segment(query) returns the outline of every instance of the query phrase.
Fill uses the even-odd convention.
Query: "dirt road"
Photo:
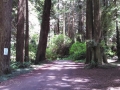
[[[33,71],[29,73],[18,76],[13,79],[3,82],[0,85],[0,90],[120,90],[120,68],[106,69],[85,69],[83,63],[77,63],[70,61],[65,61],[61,60],[59,61],[55,61],[54,63],[50,64],[45,64],[41,66],[41,67],[36,70]]]

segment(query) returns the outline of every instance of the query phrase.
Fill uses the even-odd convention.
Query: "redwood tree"
[[[29,13],[28,0],[26,0],[26,26],[25,39],[25,61],[29,61]]]
[[[93,4],[92,6],[92,0],[87,0],[86,11],[86,39],[88,40],[92,40],[93,24],[93,6],[92,8]],[[89,43],[87,43],[86,49],[87,47],[86,58],[86,62],[85,63],[87,64],[91,62],[91,57],[92,59],[91,52],[92,54],[90,47],[89,48]]]
[[[117,46],[116,44],[117,50],[118,61],[120,61],[120,32],[118,22],[117,17],[118,19],[118,12],[116,8],[115,12],[116,10],[115,14],[116,20],[116,40],[117,38],[116,42]],[[115,7],[117,7],[117,0],[114,0]]]
[[[102,32],[100,25],[101,27],[101,25],[100,21],[101,23],[100,10],[100,0],[87,0],[87,10],[86,17],[87,15],[86,19],[87,17],[86,22],[86,35],[88,40],[87,43],[87,50],[86,63],[89,63],[90,65],[90,67],[97,67],[98,65],[102,65],[103,61],[105,63],[107,63],[104,52],[103,46],[101,44],[102,33],[101,30]],[[89,8],[92,8],[90,12]],[[90,13],[90,17],[89,15]]]
[[[18,19],[17,24],[17,30],[16,43],[16,61],[19,62],[23,63],[24,61],[24,0],[19,0],[18,7],[18,14],[17,21]]]
[[[51,5],[51,0],[45,0],[44,3],[43,13],[42,20],[41,29],[40,34],[38,47],[36,57],[35,64],[37,64],[41,61],[45,60],[46,48],[47,44],[47,40],[48,34],[50,27],[50,22],[49,24],[50,19],[50,15]]]
[[[0,0],[0,74],[7,73],[9,73],[10,69],[9,67],[10,61],[10,47],[11,33],[11,16],[12,4],[12,0],[6,0],[8,1],[2,0]]]

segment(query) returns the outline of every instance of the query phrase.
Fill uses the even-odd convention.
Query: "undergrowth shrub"
[[[16,62],[12,61],[10,64],[10,67],[12,70],[20,68],[27,68],[32,64],[29,62],[23,62],[25,63]]]
[[[116,50],[114,51],[112,47],[109,46],[106,50],[106,52],[105,52],[108,57],[114,57],[116,54]],[[115,46],[114,45],[114,47],[115,47]]]
[[[47,59],[55,60],[53,59],[55,59],[64,57],[69,54],[69,49],[71,45],[72,40],[68,37],[63,35],[64,34],[59,34],[61,35],[56,35],[52,38],[51,39],[48,43],[48,45],[46,51],[46,55]]]
[[[39,36],[35,34],[35,35],[32,36],[30,40],[29,49],[29,59],[31,60],[35,60],[35,58],[37,50],[38,37]]]
[[[82,43],[77,41],[78,42],[73,43],[69,50],[69,54],[70,54],[69,58],[74,60],[78,60],[83,59],[85,58],[86,50],[86,43]]]

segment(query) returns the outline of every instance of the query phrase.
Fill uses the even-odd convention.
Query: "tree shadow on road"
[[[52,63],[46,64],[44,64],[40,67],[34,71],[31,72],[27,74],[24,74],[13,79],[11,80],[14,82],[16,82],[16,83],[10,84],[8,83],[11,81],[7,81],[0,85],[0,90],[6,90],[7,87],[7,90],[119,90],[120,88],[120,68],[118,65],[116,68],[109,68],[105,69],[99,68],[89,69],[85,69],[84,66],[85,66],[84,63],[76,63],[71,61],[67,61],[59,60],[61,61],[56,61]],[[21,82],[18,86],[17,85],[17,81],[18,82]],[[6,83],[8,84],[5,84]]]

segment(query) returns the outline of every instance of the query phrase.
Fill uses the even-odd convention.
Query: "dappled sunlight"
[[[70,78],[67,76],[62,77],[62,80],[65,81],[76,83],[83,83],[91,81],[89,79],[81,78]]]
[[[57,61],[53,64],[48,65],[50,66],[52,67],[47,67],[49,66],[46,64],[40,67],[42,70],[56,70],[60,71],[64,69],[73,69],[84,68],[84,65],[80,63],[77,64],[73,62],[68,62],[68,64],[66,60],[66,62],[62,61],[64,62],[60,61],[61,62],[58,61],[57,63]],[[55,65],[54,66],[54,64],[55,64]],[[63,65],[64,65],[64,66],[63,67]]]
[[[120,87],[109,87],[105,90],[120,90]]]
[[[120,67],[120,62],[118,62],[116,58],[115,60],[113,59],[108,59],[108,63],[110,63],[112,65]]]
[[[117,61],[118,60],[108,59],[107,58],[108,63],[112,63]]]
[[[120,88],[119,86],[120,80],[118,72],[114,72],[115,70],[119,70],[117,69],[107,69],[107,75],[105,69],[84,69],[84,64],[82,63],[77,63],[70,61],[66,61],[60,60],[62,61],[56,61],[50,64],[44,64],[40,66],[37,66],[40,68],[35,69],[37,70],[31,72],[27,74],[24,74],[20,76],[17,78],[8,81],[0,84],[0,90],[103,90],[103,88],[106,90],[119,90]],[[13,88],[16,86],[17,86],[17,88]]]
[[[48,81],[49,80],[53,80],[56,79],[56,76],[47,76]]]
[[[72,81],[77,82],[81,82],[82,83],[89,82],[89,79],[79,78],[77,78]]]
[[[120,83],[120,79],[115,79],[114,82],[116,83]]]
[[[69,87],[72,86],[67,83],[58,81],[53,84],[56,86],[65,87]]]
[[[56,70],[60,71],[63,67],[60,65],[56,65],[53,67],[48,67],[50,68],[46,67],[43,67],[40,69],[45,70]]]
[[[5,90],[10,90],[8,89],[2,89]]]

